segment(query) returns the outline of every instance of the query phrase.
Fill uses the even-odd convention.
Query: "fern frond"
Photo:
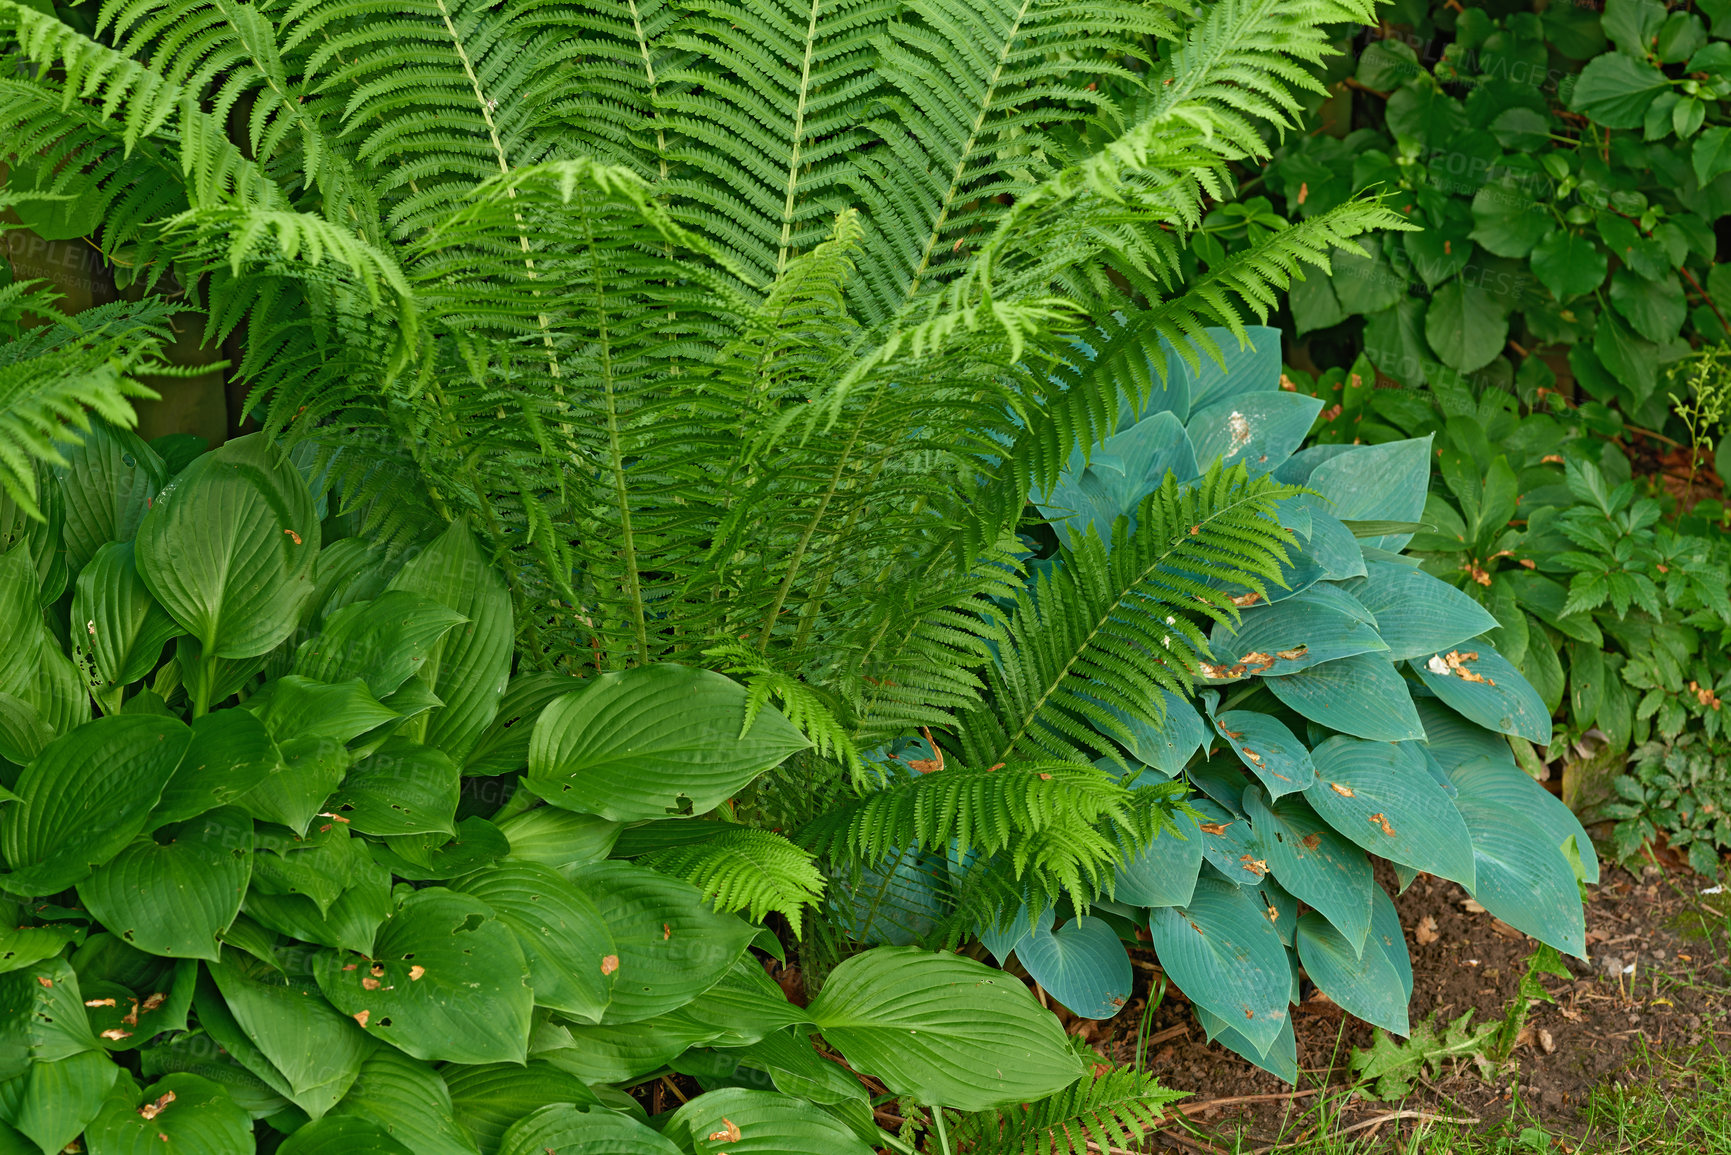
[[[1134,1149],[1165,1117],[1166,1105],[1188,1094],[1163,1087],[1155,1075],[1127,1069],[1111,1069],[1086,1078],[1047,1098],[966,1116],[956,1128],[955,1138],[958,1148],[982,1155],[1085,1155],[1090,1152]]]
[[[748,691],[742,735],[749,730],[764,706],[774,700],[780,703],[780,712],[811,741],[814,754],[837,763],[857,775],[864,767],[849,727],[839,718],[839,704],[815,687],[786,672],[774,669],[758,652],[740,640],[724,641],[703,651],[719,671],[742,681]]]
[[[804,909],[821,901],[825,883],[813,860],[813,855],[773,831],[741,826],[730,828],[705,841],[661,850],[639,860],[640,864],[680,878],[694,885],[719,912],[745,912],[752,921],[759,922],[771,911],[784,915],[797,938],[802,934]]]
[[[1005,624],[997,662],[986,671],[991,703],[960,716],[964,755],[971,764],[989,765],[1018,758],[1121,759],[1116,743],[1133,742],[1128,720],[1158,726],[1163,690],[1186,695],[1207,642],[1194,614],[1216,621],[1236,620],[1237,610],[1222,587],[1231,582],[1264,592],[1268,581],[1278,582],[1288,540],[1274,516],[1275,502],[1290,490],[1265,477],[1251,478],[1242,465],[1224,470],[1217,462],[1203,478],[1181,485],[1169,475],[1161,488],[1144,498],[1134,520],[1119,518],[1109,546],[1090,530],[1059,550],[1055,564],[1039,572],[1031,588],[1019,591]]]

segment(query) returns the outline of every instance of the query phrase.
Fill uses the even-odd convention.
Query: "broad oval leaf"
[[[1209,1041],[1219,1043],[1253,1064],[1275,1075],[1289,1084],[1296,1084],[1298,1075],[1296,1037],[1289,1015],[1272,1043],[1260,1051],[1226,1020],[1197,1005],[1194,1009]]]
[[[72,607],[73,639],[76,652],[87,666],[93,686],[99,691],[120,687],[143,678],[156,666],[165,644],[182,630],[151,595],[135,568],[132,543],[112,542],[99,548],[78,575]]]
[[[1584,907],[1573,871],[1560,849],[1550,844],[1549,837],[1524,815],[1500,805],[1464,798],[1457,804],[1471,834],[1471,843],[1476,862],[1476,882],[1468,890],[1493,916],[1557,949],[1586,959]]]
[[[176,621],[199,642],[206,657],[245,658],[266,654],[287,638],[299,623],[300,606],[313,594],[312,572],[320,541],[319,520],[304,480],[280,451],[261,432],[233,440],[195,460],[163,489],[140,525],[136,541],[138,569],[150,591]]]
[[[333,1116],[317,1119],[298,1128],[277,1149],[277,1155],[420,1155],[415,1151],[391,1136],[387,1130],[369,1119]]]
[[[1500,733],[1516,735],[1543,746],[1550,742],[1552,731],[1550,712],[1528,681],[1501,655],[1482,642],[1474,642],[1470,648],[1450,649],[1408,663],[1421,680],[1439,699],[1473,722]]]
[[[231,1155],[254,1148],[253,1119],[219,1083],[191,1073],[174,1073],[149,1086],[137,1104],[112,1097],[84,1134],[88,1155]]]
[[[360,678],[375,698],[387,697],[423,667],[443,637],[467,619],[433,599],[394,589],[373,600],[350,603],[328,617],[318,635],[301,644],[296,654],[294,672],[329,684]]]
[[[1333,828],[1372,853],[1457,882],[1471,890],[1474,878],[1470,839],[1458,808],[1422,763],[1422,754],[1409,746],[1337,736],[1325,741],[1312,752],[1320,778],[1304,797]]]
[[[261,721],[250,711],[226,708],[193,720],[191,742],[161,796],[150,818],[151,827],[182,821],[239,800],[279,769],[279,753]]]
[[[615,974],[598,961],[619,955],[611,933],[595,903],[552,868],[535,862],[506,862],[471,875],[453,884],[453,889],[480,899],[515,933],[527,962],[535,1002],[592,1023],[599,1022],[611,998]]]
[[[1176,812],[1172,817],[1178,831],[1162,830],[1140,855],[1126,859],[1118,865],[1112,897],[1117,901],[1140,907],[1187,906],[1193,893],[1203,857],[1203,837],[1194,817]]]
[[[1274,603],[1245,609],[1236,628],[1217,622],[1209,639],[1216,665],[1203,667],[1204,675],[1213,678],[1286,675],[1330,661],[1389,649],[1378,635],[1377,620],[1370,611],[1339,586],[1324,583]]]
[[[222,949],[221,933],[234,921],[251,878],[253,855],[253,820],[237,808],[223,808],[132,843],[78,886],[79,898],[104,927],[138,949],[167,957],[217,959]]]
[[[451,1096],[443,1078],[432,1067],[390,1046],[378,1046],[364,1061],[354,1085],[342,1102],[331,1112],[330,1117],[354,1117],[370,1121],[403,1144],[416,1155],[479,1155],[476,1143],[455,1118]]]
[[[1280,721],[1260,711],[1224,711],[1213,717],[1214,728],[1241,762],[1263,785],[1274,798],[1306,790],[1315,781],[1316,773],[1308,748]]]
[[[747,693],[743,686],[717,673],[660,663],[592,679],[588,687],[549,704],[534,725],[527,784],[553,805],[625,822],[663,817],[687,799],[693,814],[712,810],[747,783],[810,743],[777,711],[763,706],[747,730]]]
[[[1413,522],[1420,520],[1429,486],[1431,436],[1370,446],[1351,446],[1316,465],[1304,483],[1332,503],[1332,515],[1342,520]],[[1412,534],[1402,533],[1364,539],[1365,546],[1396,552],[1405,547]]]
[[[338,790],[329,798],[325,809],[347,821],[355,832],[375,836],[394,836],[433,833],[449,836],[455,835],[454,817],[461,788],[460,771],[443,751],[393,737],[374,753],[350,766]]]
[[[316,1120],[346,1095],[372,1045],[359,1026],[327,1002],[310,983],[291,983],[238,961],[228,960],[204,963],[212,982],[201,982],[194,1000],[200,1024],[221,1047],[265,1083]]]
[[[1372,867],[1364,853],[1323,821],[1306,802],[1292,797],[1271,802],[1253,787],[1245,796],[1246,808],[1260,835],[1269,870],[1285,890],[1326,916],[1356,951],[1362,950],[1371,922],[1373,893],[1376,889]]]
[[[1292,979],[1286,948],[1264,910],[1243,889],[1206,876],[1198,881],[1190,906],[1152,910],[1149,925],[1160,966],[1191,1002],[1225,1020],[1260,1053],[1265,1053],[1285,1026]]]
[[[1319,398],[1294,392],[1270,391],[1244,394],[1220,400],[1193,412],[1185,428],[1195,448],[1196,461],[1205,467],[1219,457],[1227,467],[1243,463],[1253,477],[1268,473],[1284,463],[1302,444],[1324,402]]]
[[[543,1155],[550,1150],[563,1155],[684,1155],[669,1140],[628,1116],[596,1107],[585,1111],[566,1104],[544,1107],[513,1125],[504,1135],[498,1150],[499,1155]]]
[[[0,877],[0,887],[18,894],[51,894],[86,878],[94,867],[112,858],[144,828],[150,813],[176,769],[190,741],[192,730],[176,719],[145,715],[115,715],[96,719],[49,744],[20,774],[14,790],[23,801],[0,808],[0,846],[13,873]]]
[[[121,1069],[107,1054],[99,1051],[86,1051],[49,1062],[32,1063],[22,1078],[7,1085],[4,1100],[0,1100],[0,1117],[46,1152],[63,1152],[102,1110]],[[11,1148],[0,1138],[0,1152],[10,1155],[15,1151],[30,1153],[28,1145]]]
[[[525,1060],[533,1000],[526,964],[513,932],[479,899],[441,888],[428,888],[409,895],[378,933],[372,957],[325,953],[315,961],[314,970],[321,992],[368,1033],[420,1059],[464,1063],[519,1062]]]
[[[1055,1017],[1041,1008],[1027,988],[1010,976],[963,957],[906,947],[883,947],[855,955],[836,968],[807,1010],[826,1040],[842,1052],[852,1067],[880,1079],[891,1091],[925,1103],[971,1112],[1049,1095],[1075,1082],[1084,1073]]]
[[[167,477],[165,465],[154,449],[134,432],[97,420],[83,438],[64,449],[66,463],[58,472],[65,497],[62,536],[71,569],[80,570],[105,543],[131,541],[153,498]]]
[[[1357,949],[1322,915],[1314,910],[1299,917],[1296,950],[1311,980],[1332,1000],[1350,1014],[1401,1036],[1408,1034],[1408,996],[1399,973],[1382,949]]]
[[[1462,763],[1449,772],[1459,791],[1459,798],[1504,809],[1525,817],[1542,831],[1551,845],[1561,848],[1572,838],[1585,872],[1584,883],[1597,884],[1600,877],[1600,866],[1591,840],[1574,814],[1565,804],[1512,762],[1496,756],[1480,756]]]
[[[466,1065],[447,1067],[444,1074],[453,1116],[484,1152],[495,1152],[509,1127],[546,1105],[563,1104],[578,1108],[596,1106],[600,1102],[586,1084],[547,1062],[531,1059],[526,1065],[504,1064]]]
[[[1389,650],[1388,658],[1395,661],[1427,656],[1439,649],[1457,646],[1498,626],[1497,620],[1473,599],[1426,572],[1393,562],[1368,562],[1366,576],[1347,583],[1346,587],[1376,618],[1378,631]]]
[[[1423,739],[1424,732],[1405,681],[1384,654],[1370,653],[1331,661],[1288,676],[1267,679],[1262,682],[1279,700],[1302,716],[1325,727],[1361,738],[1386,742]]]
[[[872,1155],[874,1149],[862,1142],[833,1115],[805,1100],[771,1092],[724,1086],[695,1097],[678,1109],[663,1127],[663,1135],[695,1155],[809,1155],[818,1151],[828,1155]]]
[[[1030,934],[1015,946],[1017,957],[1033,979],[1063,1006],[1082,1018],[1109,1019],[1122,1010],[1132,991],[1133,973],[1128,954],[1116,932],[1101,918],[1078,917],[1054,929],[1054,912],[1048,909]]]

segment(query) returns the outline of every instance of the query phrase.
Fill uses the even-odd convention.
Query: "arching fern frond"
[[[640,858],[638,863],[691,882],[719,912],[743,912],[759,923],[771,910],[784,915],[797,938],[802,934],[804,909],[821,901],[824,883],[811,854],[775,832],[746,826],[730,827],[706,841],[668,848]]]
[[[1155,1075],[1128,1069],[1111,1069],[1086,1077],[1050,1097],[966,1116],[955,1130],[957,1148],[983,1155],[1086,1155],[1091,1152],[1125,1150],[1137,1148],[1144,1135],[1164,1120],[1166,1105],[1188,1095],[1162,1086]]]

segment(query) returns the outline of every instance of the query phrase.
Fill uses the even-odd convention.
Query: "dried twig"
[[[1379,1127],[1383,1124],[1410,1120],[1434,1123],[1445,1123],[1463,1125],[1475,1125],[1482,1121],[1476,1116],[1450,1116],[1414,1109],[1400,1109],[1378,1115],[1334,1132],[1335,1136],[1342,1136],[1373,1127]],[[1256,1150],[1252,1155],[1269,1155],[1273,1152],[1292,1148],[1306,1142],[1307,1138],[1291,1142],[1274,1144]]]
[[[1313,1088],[1281,1093],[1236,1096],[1198,1101],[1176,1107],[1178,1112],[1187,1115],[1222,1107],[1241,1104],[1284,1101],[1307,1096],[1319,1093],[1324,1088]]]

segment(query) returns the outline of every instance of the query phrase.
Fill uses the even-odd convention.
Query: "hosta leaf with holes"
[[[1150,912],[1149,925],[1155,951],[1163,970],[1192,1003],[1223,1018],[1262,1053],[1269,1049],[1288,1021],[1287,1006],[1292,983],[1286,948],[1264,910],[1245,889],[1207,877],[1198,880],[1190,905],[1182,908],[1159,908]]]
[[[229,806],[136,840],[77,886],[80,900],[105,927],[142,951],[171,957],[217,959],[221,953],[221,934],[237,916],[251,877],[253,858],[253,824],[249,816]]]
[[[352,765],[328,803],[329,811],[347,821],[355,832],[379,837],[435,833],[449,836],[455,833],[454,816],[459,801],[460,771],[447,755],[436,749],[393,738],[372,754]]]
[[[615,979],[602,960],[619,955],[610,931],[594,901],[551,868],[536,862],[504,862],[454,882],[453,889],[480,899],[514,932],[526,960],[535,1002],[588,1022],[599,1022],[609,1002]]]
[[[1469,836],[1459,810],[1422,763],[1422,755],[1412,747],[1336,736],[1323,742],[1313,752],[1319,779],[1304,797],[1333,828],[1372,853],[1472,887],[1474,878]]]
[[[1407,996],[1400,974],[1381,948],[1363,949],[1362,941],[1356,948],[1321,914],[1313,910],[1300,917],[1297,929],[1297,952],[1314,984],[1349,1013],[1401,1036],[1408,1033]]]
[[[1267,789],[1271,796],[1276,797],[1305,790],[1314,782],[1316,773],[1308,748],[1278,719],[1259,712],[1232,710],[1215,715],[1212,720],[1216,732],[1244,765]]]
[[[1371,865],[1364,853],[1334,830],[1302,799],[1288,798],[1271,801],[1253,787],[1245,795],[1247,813],[1261,835],[1261,845],[1270,872],[1285,889],[1326,917],[1356,952],[1362,949],[1371,923],[1373,892],[1376,888]]]
[[[97,550],[78,575],[72,609],[75,648],[88,664],[93,689],[102,692],[140,680],[156,666],[166,642],[183,631],[150,594],[135,568],[132,543],[110,543]]]
[[[824,1038],[845,1056],[852,1068],[881,1080],[893,1093],[967,1112],[1051,1094],[1074,1082],[1084,1071],[1056,1022],[1017,979],[966,958],[907,947],[883,947],[856,955],[836,967],[807,1010]]]
[[[313,962],[319,988],[333,1004],[369,1034],[424,1060],[449,1062],[520,1062],[525,1059],[533,1000],[527,965],[513,931],[487,906],[475,897],[440,888],[428,888],[409,895],[379,931],[371,958],[343,953],[322,954]]]
[[[1245,610],[1237,627],[1217,622],[1209,640],[1216,665],[1203,669],[1206,675],[1224,678],[1285,675],[1344,657],[1388,650],[1378,633],[1374,615],[1341,588],[1333,585],[1319,585],[1274,603]]]
[[[693,813],[709,811],[751,780],[810,743],[777,711],[764,707],[746,731],[746,688],[718,673],[670,665],[654,665],[591,679],[588,686],[548,705],[534,725],[526,785],[554,805],[622,821],[660,818],[688,799]]]
[[[682,1105],[668,1120],[661,1133],[684,1149],[702,1155],[804,1155],[813,1152],[837,1155],[871,1155],[873,1148],[862,1142],[829,1113],[809,1102],[769,1092],[726,1086],[706,1093]]]
[[[97,719],[52,742],[20,773],[14,790],[23,801],[0,807],[0,846],[13,873],[0,877],[0,887],[17,894],[53,894],[88,876],[93,867],[110,859],[141,831],[190,742],[191,730],[177,719],[140,715],[117,715]]]
[[[1500,654],[1480,641],[1469,646],[1436,653],[1410,661],[1409,666],[1437,697],[1471,721],[1501,733],[1515,735],[1542,745],[1550,741],[1552,730],[1550,712],[1530,683]]]
[[[251,1149],[254,1142],[254,1121],[220,1084],[195,1074],[175,1072],[148,1086],[136,1103],[110,1098],[84,1135],[89,1155],[146,1155],[171,1151],[180,1155],[227,1155]]]
[[[195,460],[159,493],[139,527],[136,542],[137,565],[146,585],[172,617],[198,641],[206,658],[247,658],[267,653],[288,637],[298,623],[300,606],[313,592],[312,571],[320,543],[319,521],[305,483],[280,451],[261,433],[238,438]]]

